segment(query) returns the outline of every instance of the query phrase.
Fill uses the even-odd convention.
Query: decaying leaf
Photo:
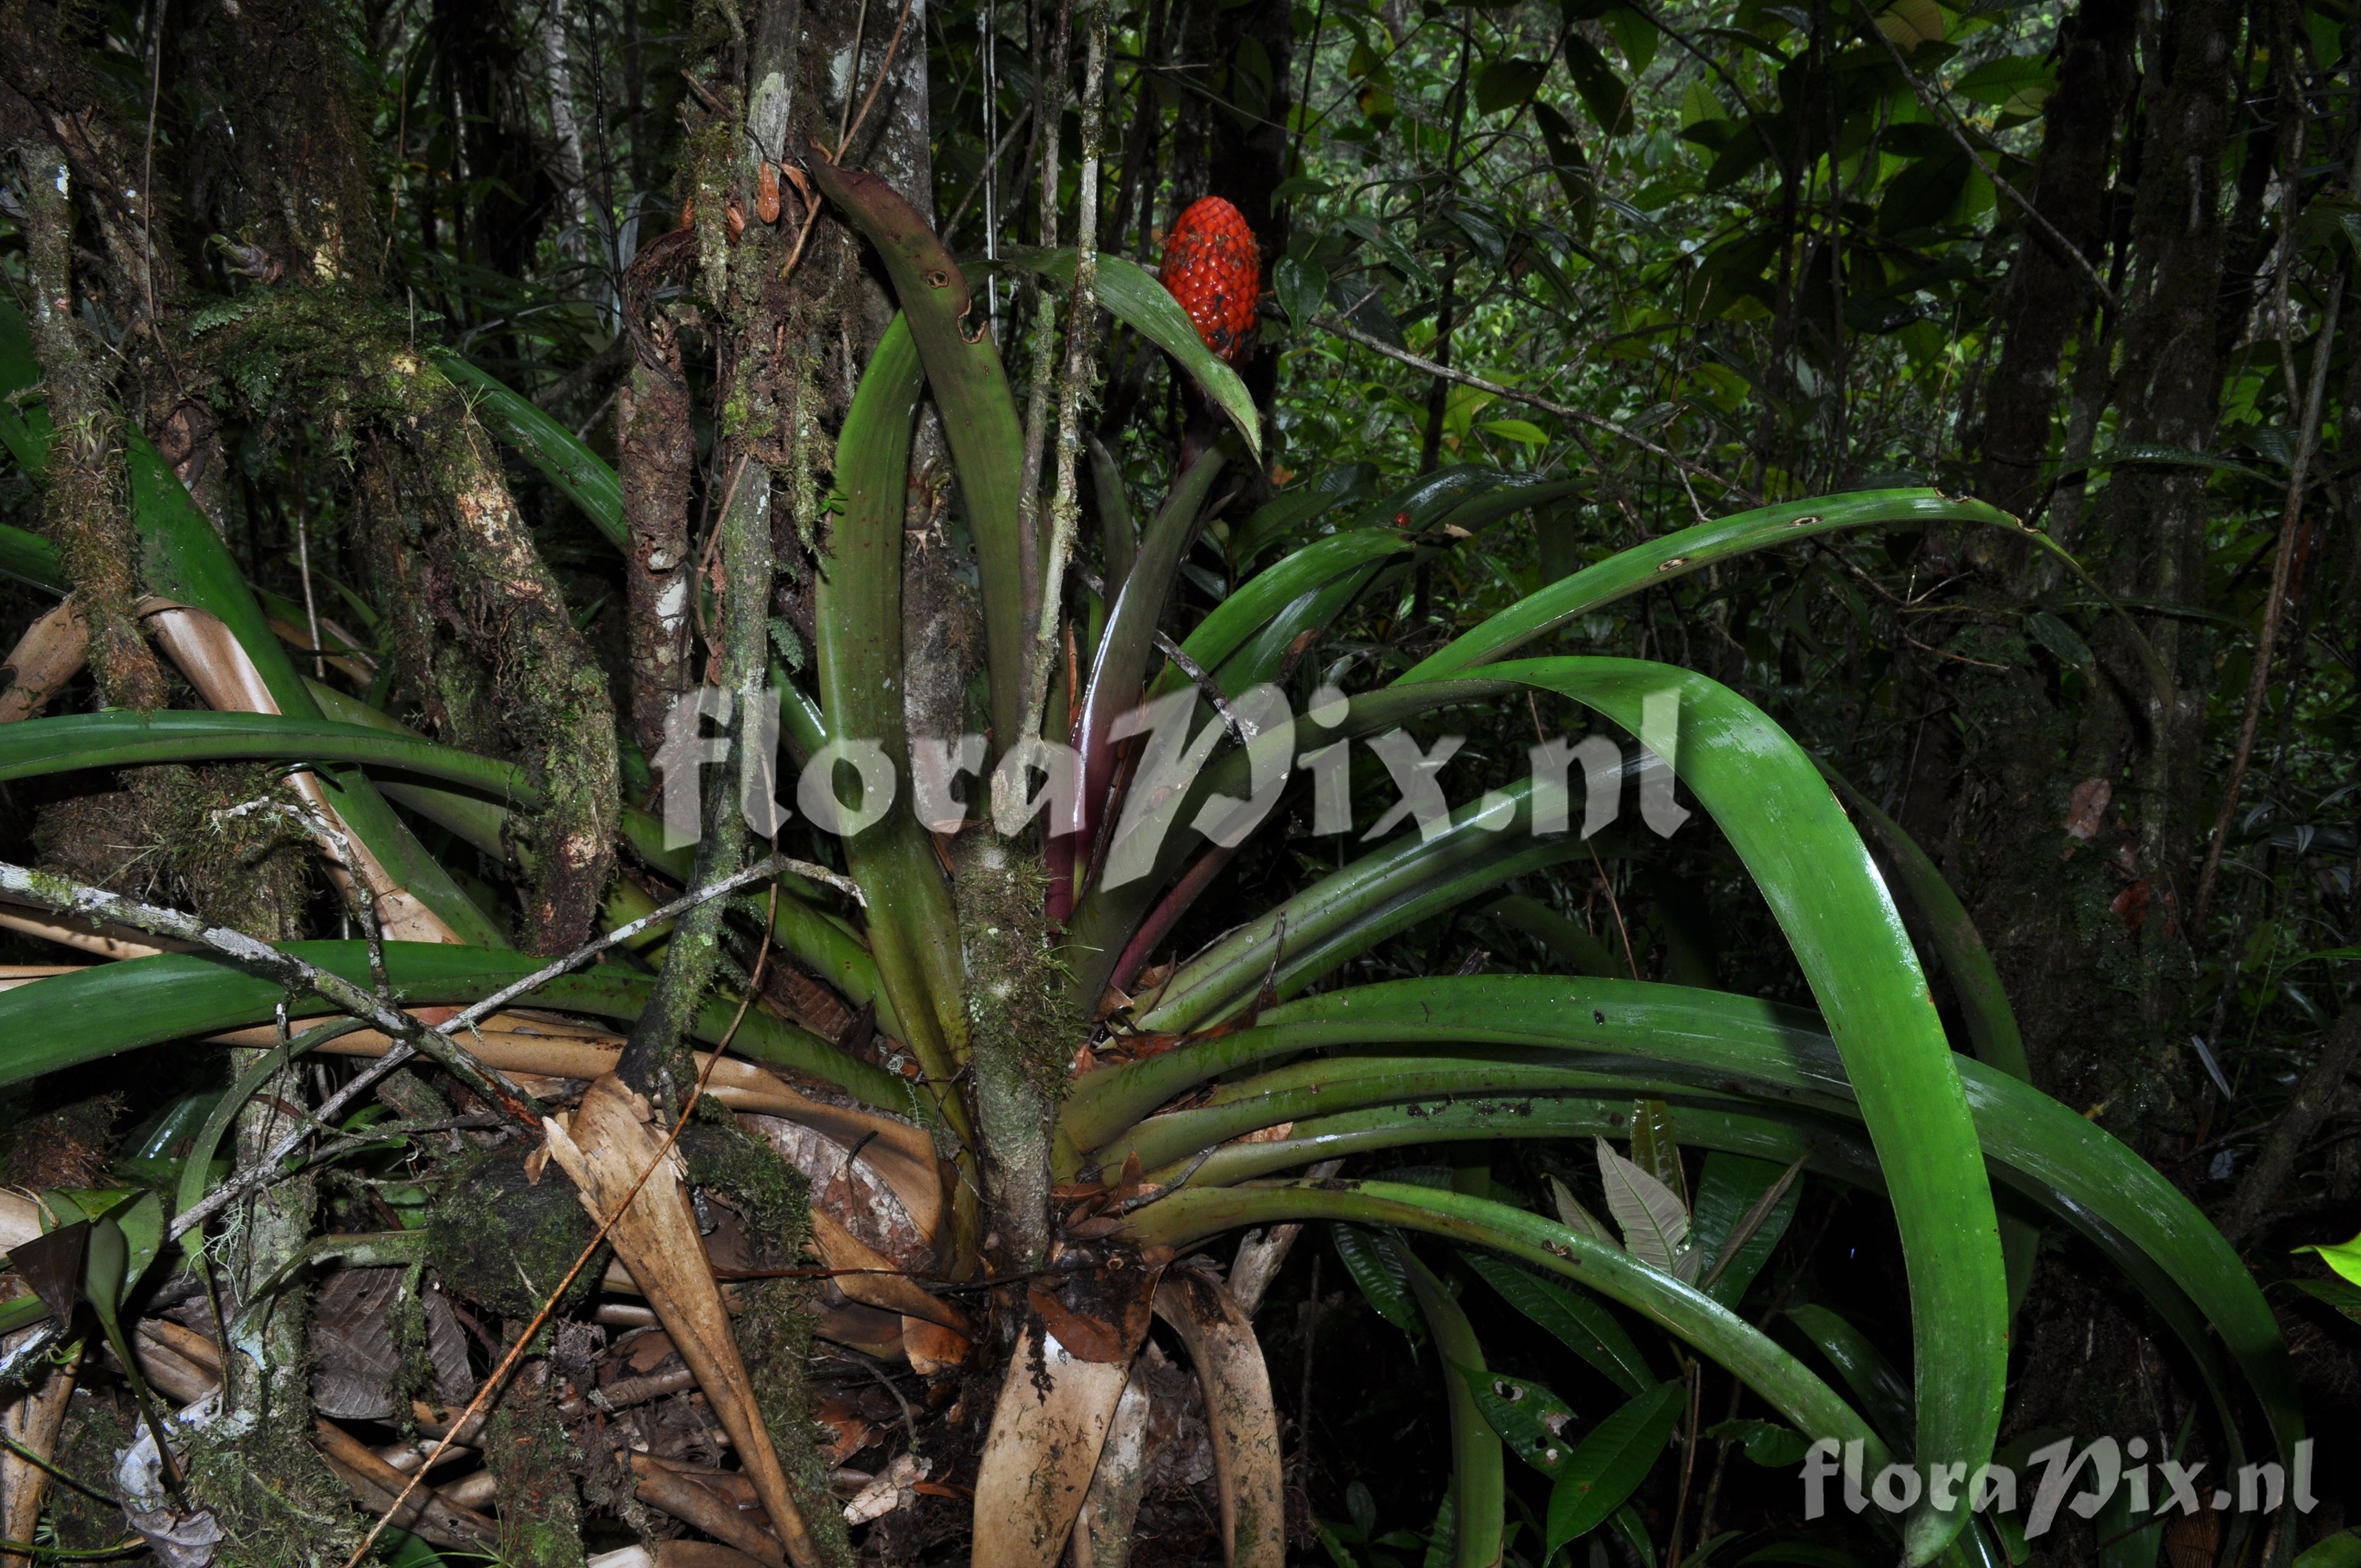
[[[931,1463],[906,1453],[895,1458],[885,1471],[873,1477],[843,1508],[846,1523],[858,1526],[909,1505],[917,1497],[913,1487],[928,1475]]]
[[[797,1566],[817,1562],[817,1554],[761,1414],[691,1208],[676,1151],[665,1151],[646,1101],[610,1074],[593,1083],[566,1127],[551,1121],[545,1124],[552,1158],[575,1181],[586,1208],[603,1223],[614,1217],[608,1238],[643,1291],[729,1434],[785,1548]]]
[[[1146,1338],[1152,1314],[1151,1306],[1159,1271],[1126,1249],[1114,1252],[1087,1267],[1076,1267],[1030,1288],[1027,1300],[1051,1335],[1079,1359],[1128,1365]]]
[[[6,1264],[26,1282],[60,1324],[69,1323],[80,1297],[84,1255],[91,1227],[87,1220],[78,1219],[19,1245],[6,1255]]]
[[[402,1296],[407,1270],[400,1266],[346,1267],[326,1275],[314,1294],[312,1381],[314,1409],[321,1414],[344,1420],[384,1420],[393,1412],[394,1385],[400,1369],[393,1337],[393,1315]],[[428,1288],[422,1302],[436,1391],[445,1401],[464,1403],[474,1388],[464,1334],[447,1300],[438,1289]]]
[[[1005,1370],[977,1476],[973,1561],[995,1568],[1052,1568],[1061,1555],[1094,1472],[1099,1453],[1126,1380],[1127,1368],[1118,1364],[1081,1360],[1029,1325],[1020,1334]]]
[[[0,667],[0,725],[34,717],[84,666],[88,632],[71,596],[34,621]]]
[[[934,1376],[965,1364],[973,1348],[971,1339],[958,1332],[921,1318],[905,1316],[901,1321],[901,1345],[913,1370],[923,1376]]]
[[[949,1302],[928,1292],[887,1257],[867,1245],[821,1208],[815,1206],[811,1212],[813,1243],[830,1269],[838,1271],[833,1281],[851,1300],[942,1325],[971,1338],[973,1334],[963,1313]]]
[[[2072,793],[2063,829],[2070,838],[2084,841],[2093,839],[2103,827],[2105,813],[2112,801],[2112,785],[2103,778],[2091,778],[2078,784]]]
[[[1189,1269],[1169,1270],[1156,1294],[1155,1311],[1177,1331],[1189,1353],[1204,1396],[1221,1504],[1225,1563],[1231,1568],[1284,1568],[1286,1540],[1279,1436],[1268,1371],[1248,1316],[1221,1285]]]

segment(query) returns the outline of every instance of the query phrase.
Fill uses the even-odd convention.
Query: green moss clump
[[[267,1391],[258,1421],[248,1431],[233,1434],[215,1430],[197,1434],[190,1442],[187,1484],[190,1497],[213,1513],[225,1535],[214,1568],[339,1568],[362,1535],[350,1495],[312,1443],[308,1394],[299,1375],[287,1392]]]
[[[1049,1176],[1056,1108],[1070,1079],[1071,1052],[1080,1036],[1081,1019],[1071,996],[1071,977],[1051,943],[1044,911],[1045,870],[1038,850],[982,834],[963,837],[955,881],[956,901],[968,976],[967,1002],[990,1224],[984,1238],[985,1255],[1005,1272],[1039,1268],[1047,1260],[1049,1243]]]
[[[545,1378],[519,1378],[503,1396],[487,1425],[484,1458],[497,1483],[500,1558],[510,1568],[583,1568],[580,1500],[566,1464],[577,1455],[553,1405]]]
[[[824,1563],[850,1564],[852,1555],[840,1508],[833,1499],[827,1466],[815,1444],[807,1376],[812,1333],[808,1280],[776,1278],[741,1283],[734,1331],[764,1422]],[[742,1131],[728,1110],[706,1100],[678,1142],[693,1186],[736,1211],[745,1226],[755,1267],[782,1269],[800,1259],[810,1228],[807,1179],[763,1140]]]
[[[988,1049],[1007,1063],[1031,1091],[1053,1107],[1069,1086],[1072,1051],[1080,1040],[1082,1022],[1071,997],[1072,975],[1054,947],[1045,912],[1048,872],[1037,850],[975,834],[963,839],[955,895],[968,975],[975,978],[967,999],[972,1037],[980,1056]]]
[[[104,1492],[115,1485],[115,1456],[134,1441],[136,1420],[126,1396],[109,1389],[84,1387],[73,1396],[51,1458],[61,1471]],[[50,1486],[45,1513],[60,1547],[71,1551],[97,1551],[124,1539],[125,1522],[121,1508],[63,1486]]]
[[[597,1231],[569,1181],[550,1170],[537,1186],[526,1175],[522,1150],[500,1151],[460,1167],[444,1182],[427,1227],[427,1249],[436,1277],[446,1288],[489,1310],[513,1317],[529,1317],[538,1310]],[[604,1247],[575,1277],[560,1310],[588,1299],[603,1272]]]
[[[272,940],[302,936],[316,851],[300,819],[291,813],[297,800],[268,765],[219,764],[202,769],[166,764],[123,771],[119,791],[63,800],[41,810],[33,836],[44,865],[79,881],[136,897],[192,907],[205,920]],[[228,817],[226,812],[258,801],[266,805]]]

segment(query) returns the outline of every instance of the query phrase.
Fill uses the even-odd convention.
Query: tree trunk
[[[2004,347],[1988,394],[1977,487],[1980,496],[2016,516],[2025,516],[2040,496],[2040,476],[2059,401],[2059,361],[2090,299],[2082,271],[2044,237],[2029,229],[2021,238],[2005,290]],[[2137,7],[2131,0],[2086,0],[2072,18],[2056,89],[2045,105],[2043,149],[2034,196],[2036,209],[2085,258],[2097,264],[2107,228],[2108,191],[2116,126],[2129,89]],[[1999,536],[1985,529],[1964,542],[1973,557],[1988,558]]]

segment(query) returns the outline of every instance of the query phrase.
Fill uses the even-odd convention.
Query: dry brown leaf
[[[954,1305],[930,1294],[897,1268],[894,1262],[866,1245],[820,1208],[810,1211],[813,1242],[829,1269],[844,1271],[834,1276],[834,1283],[851,1300],[943,1325],[972,1338],[973,1334],[967,1319]]]
[[[869,1245],[914,1273],[930,1272],[936,1262],[935,1235],[940,1222],[940,1184],[934,1179],[931,1144],[921,1135],[917,1160],[905,1159],[904,1151],[884,1146],[879,1138],[858,1135],[848,1144],[791,1115],[740,1114],[741,1126],[763,1139],[809,1179],[811,1201]],[[912,1212],[895,1180],[906,1187],[917,1181],[925,1222]]]
[[[708,1052],[695,1058],[711,1098],[739,1112],[747,1129],[768,1138],[767,1124],[775,1119],[811,1129],[849,1152],[858,1146],[858,1164],[871,1168],[887,1184],[928,1247],[938,1245],[946,1215],[950,1179],[926,1130],[875,1113],[813,1101],[756,1064],[728,1057],[715,1063]],[[588,1081],[611,1073],[620,1053],[620,1037],[597,1030],[568,1029],[521,1009],[495,1014],[467,1036],[472,1056],[497,1070]],[[383,1034],[363,1029],[317,1047],[330,1054],[380,1057],[390,1047]],[[267,1048],[278,1043],[275,1028],[264,1025],[207,1036],[215,1042]],[[423,1024],[442,1022],[434,1008],[410,1009]]]
[[[149,597],[137,609],[159,645],[211,707],[217,711],[276,714],[280,711],[256,665],[224,622],[207,612]],[[340,880],[357,874],[369,887],[385,937],[389,939],[456,944],[461,939],[439,916],[396,882],[385,867],[348,831],[342,832],[355,863],[346,864],[345,848],[324,844],[323,849],[333,874]],[[307,806],[342,831],[344,825],[315,773],[302,772],[288,774],[288,782]]]
[[[814,1332],[818,1337],[889,1361],[902,1359],[905,1349],[901,1325],[910,1321],[888,1311],[853,1302],[819,1300],[814,1304]]]
[[[1205,1400],[1222,1512],[1225,1563],[1231,1568],[1284,1568],[1285,1541],[1279,1443],[1268,1372],[1247,1314],[1221,1285],[1190,1270],[1168,1271],[1155,1296],[1156,1312],[1177,1331],[1191,1355]]]
[[[1029,1325],[1021,1333],[1005,1370],[977,1476],[972,1561],[979,1568],[1053,1568],[1064,1549],[1095,1469],[1099,1453],[1126,1380],[1127,1368],[1118,1364],[1079,1360]]]
[[[411,1477],[382,1460],[362,1442],[327,1420],[315,1420],[315,1439],[329,1465],[370,1510],[384,1513],[410,1485]],[[390,1521],[395,1526],[419,1535],[434,1544],[471,1551],[489,1551],[497,1544],[498,1528],[493,1519],[451,1504],[431,1486],[416,1487]]]
[[[833,1470],[873,1441],[879,1430],[851,1400],[838,1393],[820,1398],[813,1410],[813,1420],[828,1433],[819,1449],[822,1459]]]
[[[0,667],[0,725],[33,717],[84,666],[88,635],[71,596],[34,621]]]
[[[76,1382],[80,1357],[78,1351],[66,1363],[50,1366],[0,1410],[0,1433],[26,1451],[47,1458],[54,1453]],[[12,1449],[0,1452],[0,1540],[31,1541],[50,1479],[42,1470]],[[27,1568],[29,1559],[16,1553],[0,1553],[0,1568]]]
[[[1091,1266],[1075,1268],[1028,1289],[1028,1302],[1053,1337],[1080,1360],[1129,1364],[1148,1334],[1159,1271],[1127,1250],[1116,1250],[1096,1260]]]
[[[964,1365],[972,1351],[972,1340],[955,1331],[920,1318],[906,1316],[901,1320],[901,1345],[913,1370],[925,1377],[935,1376]]]
[[[760,1411],[688,1200],[677,1150],[665,1150],[645,1100],[610,1074],[593,1082],[567,1126],[545,1123],[553,1159],[574,1179],[586,1208],[603,1224],[613,1215],[609,1239],[645,1296],[732,1441],[790,1557],[800,1566],[817,1562],[817,1555]]]
[[[2084,841],[2093,839],[2103,827],[2105,813],[2112,801],[2112,786],[2105,779],[2092,777],[2077,785],[2072,793],[2069,812],[2063,823],[2063,829],[2069,837]]]
[[[644,1454],[630,1455],[635,1491],[641,1500],[716,1538],[770,1568],[785,1568],[786,1561],[777,1542],[762,1530],[754,1517],[740,1511],[733,1504],[686,1474],[665,1467]]]

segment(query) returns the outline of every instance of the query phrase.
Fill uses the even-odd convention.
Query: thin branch
[[[398,1043],[318,1107],[315,1117],[326,1122],[372,1085],[419,1053],[412,1034],[447,1041],[460,1030],[470,1029],[513,1001],[612,947],[624,943],[650,927],[756,881],[790,871],[862,897],[856,884],[827,869],[785,856],[773,856],[624,925],[473,1004],[434,1029],[423,1029],[405,1014],[399,1014],[410,1030],[385,1030]],[[311,1133],[299,1127],[241,1176],[229,1179],[174,1218],[169,1235],[175,1237],[203,1223],[252,1189],[267,1184],[287,1156]],[[361,1014],[377,1023],[375,1013]]]
[[[1029,121],[1034,107],[1029,103],[1021,109],[994,148],[983,169],[970,186],[941,231],[947,240],[956,235],[961,222],[979,195],[983,192],[986,181],[995,177],[999,162],[1015,138]]]
[[[896,23],[876,76],[850,126],[840,137],[835,161],[840,162],[864,124],[866,117],[889,75],[910,13],[911,0],[903,0]],[[854,58],[857,65],[859,49],[856,42]]]
[[[485,1068],[450,1040],[348,981],[232,927],[208,926],[196,916],[134,901],[106,891],[0,861],[0,889],[70,916],[120,924],[195,945],[297,992],[317,995],[339,1010],[365,1020],[432,1057],[522,1126],[538,1127],[530,1099],[504,1076]]]
[[[1246,720],[1231,707],[1220,684],[1180,645],[1159,629],[1154,634],[1154,645],[1187,675],[1219,715],[1241,745],[1250,744],[1257,737],[1257,728]]]
[[[1626,427],[1601,417],[1517,389],[1501,383],[1452,368],[1429,358],[1392,345],[1335,316],[1314,317],[1312,324],[1426,374],[1456,382],[1599,430],[1661,458],[1681,470],[1720,487],[1726,492],[1752,501],[1758,499],[1737,484],[1655,444]]]
[[[2290,476],[2269,588],[2257,636],[2237,743],[2193,901],[2191,919],[2191,937],[2203,918],[2214,887],[2255,744],[2267,694],[2295,554],[2310,467],[2317,446],[2327,378],[2346,275],[2340,271],[2332,286],[2320,333],[2315,339],[2312,381],[2302,412],[2302,424]]]
[[[1867,30],[1880,41],[1916,98],[1933,111],[1947,134],[1996,189],[2016,205],[2050,247],[2073,266],[2111,312],[2120,309],[2118,300],[2081,248],[2070,242],[2035,205],[1988,162],[1965,134],[1947,102],[1910,71],[1894,41],[1879,27],[1873,16],[1866,17]]]
[[[1087,0],[1089,16],[1083,28],[1085,49],[1082,98],[1074,276],[1068,305],[1064,366],[1060,378],[1055,444],[1054,486],[1047,540],[1041,611],[1029,657],[1023,735],[1038,732],[1055,656],[1063,575],[1073,552],[1080,517],[1078,478],[1084,410],[1096,378],[1096,349],[1099,203],[1104,134],[1103,104],[1107,28],[1104,0]]]

